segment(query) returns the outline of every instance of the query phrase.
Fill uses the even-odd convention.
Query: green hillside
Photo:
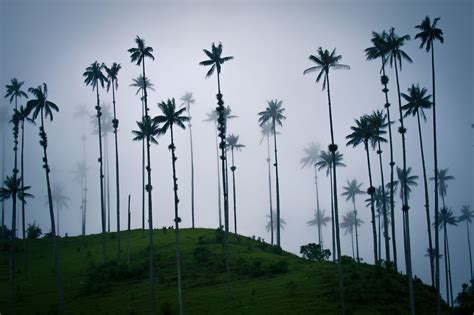
[[[219,241],[219,233],[210,229],[183,229],[181,235],[181,245],[183,273],[184,311],[188,314],[326,314],[337,313],[338,297],[337,266],[331,262],[314,262],[305,260],[254,239],[232,235],[229,240],[232,276],[233,301],[229,305],[226,300],[226,279],[222,245]],[[67,311],[71,314],[143,314],[148,312],[149,302],[148,297],[149,289],[147,256],[147,231],[135,230],[131,232],[131,251],[130,264],[127,264],[127,232],[122,232],[122,261],[119,265],[115,260],[115,232],[107,236],[109,263],[102,264],[100,235],[63,238],[59,241],[62,273]],[[404,276],[366,264],[359,264],[344,258],[344,271],[348,314],[405,314],[409,312],[408,304],[407,281]],[[54,313],[56,309],[56,291],[54,278],[51,240],[47,239],[28,240],[28,267],[26,271],[23,265],[23,243],[19,240],[18,260],[18,272],[16,278],[16,314],[35,314]],[[177,313],[177,299],[174,230],[160,230],[154,232],[156,248],[156,281],[157,285],[156,304],[160,314]],[[0,314],[8,313],[8,277],[9,243],[1,241],[0,280]],[[434,314],[434,291],[416,279],[415,284],[417,314]]]

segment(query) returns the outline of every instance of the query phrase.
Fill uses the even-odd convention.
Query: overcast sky
[[[399,35],[409,34],[413,38],[416,33],[415,26],[427,15],[441,18],[439,25],[444,31],[445,45],[436,45],[439,168],[446,168],[457,179],[449,183],[447,203],[458,216],[463,204],[473,204],[473,79],[473,4],[469,1],[149,1],[52,1],[0,0],[0,84],[3,88],[14,77],[25,82],[25,89],[46,82],[49,88],[49,98],[61,108],[53,122],[47,124],[52,182],[63,186],[69,198],[68,207],[60,214],[61,234],[76,235],[80,233],[80,185],[73,182],[72,168],[81,158],[81,123],[72,117],[78,105],[86,105],[93,114],[96,94],[83,84],[82,72],[94,61],[121,64],[117,97],[121,181],[122,229],[126,227],[126,197],[132,195],[132,227],[141,227],[141,143],[133,142],[131,132],[141,114],[141,103],[130,84],[142,69],[131,63],[127,50],[135,45],[134,39],[138,34],[154,49],[155,61],[147,61],[147,75],[155,85],[156,92],[148,92],[152,115],[158,114],[157,102],[173,97],[178,99],[187,91],[193,92],[196,103],[192,109],[195,163],[196,223],[199,227],[217,228],[217,179],[214,124],[202,121],[215,106],[216,78],[205,79],[206,69],[197,64],[206,57],[201,50],[221,41],[224,47],[223,55],[232,55],[236,59],[223,65],[221,80],[224,101],[238,117],[229,122],[229,131],[238,135],[245,148],[236,154],[239,234],[260,236],[271,241],[265,229],[268,211],[268,183],[265,145],[261,145],[257,113],[265,108],[268,99],[282,99],[286,117],[278,136],[281,198],[281,214],[288,224],[282,234],[282,247],[297,254],[301,245],[316,241],[316,229],[305,224],[311,219],[315,204],[313,172],[300,166],[303,149],[309,142],[316,141],[325,149],[330,140],[326,94],[315,81],[315,75],[302,76],[302,71],[312,65],[308,58],[320,46],[342,55],[342,63],[350,65],[351,71],[333,71],[331,78],[335,139],[347,165],[338,171],[339,191],[347,180],[355,178],[369,187],[364,149],[345,147],[345,139],[355,118],[383,107],[384,99],[379,80],[380,62],[367,62],[363,50],[371,45],[371,32],[394,27]],[[421,163],[416,121],[410,117],[406,120],[408,164],[420,178],[410,200],[411,230],[414,272],[425,281],[429,282],[429,261],[424,256],[427,246]],[[46,191],[37,127],[26,125],[25,179],[36,198],[28,203],[27,222],[38,222],[45,232],[51,228],[45,200]],[[154,222],[156,227],[173,225],[173,202],[170,152],[167,148],[170,139],[168,135],[159,138],[159,145],[152,147]],[[88,233],[98,233],[100,229],[98,162],[98,138],[89,131],[87,140],[88,182],[89,187],[87,229]],[[431,59],[425,50],[419,49],[419,40],[411,40],[403,48],[413,58],[414,64],[404,63],[399,82],[403,93],[414,82],[426,87],[431,95]],[[176,130],[180,207],[184,227],[190,227],[190,151],[188,130]],[[466,228],[449,227],[454,290],[458,291],[469,276]],[[369,211],[362,195],[357,202],[361,219],[365,222],[360,232],[361,254],[365,261],[373,262]],[[433,175],[431,111],[423,130],[429,177]],[[115,231],[115,201],[112,134],[109,134],[112,226]],[[400,203],[397,198],[396,211],[399,265],[404,266]],[[320,173],[321,207],[330,212],[329,179]],[[12,136],[9,127],[1,132],[6,134],[6,174],[10,174],[13,166]],[[393,70],[388,68],[390,102],[396,105],[396,89]],[[401,167],[401,138],[394,132],[395,162]],[[379,185],[380,176],[375,153],[371,152],[375,185]],[[350,236],[342,234],[342,252],[351,255]],[[384,146],[384,167],[386,182],[389,177],[389,148]],[[353,207],[341,197],[339,201],[341,216]],[[324,229],[325,246],[330,247],[330,225]],[[11,224],[11,203],[6,202],[6,223]],[[103,102],[111,103],[111,94],[101,90]],[[397,106],[393,106],[392,115],[394,120],[398,118]],[[430,200],[433,205],[433,184],[430,180]],[[13,108],[6,98],[0,105]]]

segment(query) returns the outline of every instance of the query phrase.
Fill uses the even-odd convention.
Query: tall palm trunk
[[[316,199],[316,203],[317,209],[316,207],[317,215],[321,214],[320,213],[319,195],[318,184],[317,167],[315,163],[314,167],[315,173],[315,185]],[[321,225],[318,219],[318,221],[318,226],[317,224],[318,230],[318,244],[322,247],[321,227]]]
[[[448,271],[449,273],[448,261],[447,256],[448,258],[447,251],[447,224],[445,223],[443,223],[444,231],[444,243],[445,271],[445,275],[446,293],[446,297],[448,305],[449,306],[451,306],[450,299],[450,295],[449,278]]]
[[[194,187],[194,162],[193,145],[192,128],[191,119],[190,106],[191,105],[187,104],[187,110],[189,118],[189,124],[188,122],[190,141],[190,148],[191,168],[191,204],[192,224],[192,228],[195,228],[195,216],[194,218],[195,203],[194,198],[195,194]]]
[[[385,189],[384,176],[382,158],[382,153],[380,139],[378,142],[378,149],[377,153],[379,156],[379,161],[381,180],[382,191],[382,195],[383,203],[382,201],[383,211],[383,222],[384,230],[385,250],[385,258],[387,262],[390,262],[390,247],[389,243],[388,224],[387,210],[386,199]],[[381,252],[379,249],[379,254],[381,257]],[[380,230],[378,234],[381,234]]]
[[[5,132],[5,122],[2,122],[3,126],[2,127],[2,184],[3,184],[5,177],[5,162],[6,158],[5,153],[5,141],[6,143],[5,137],[6,133]],[[2,199],[1,203],[2,207],[1,235],[0,238],[2,240],[4,239],[5,231],[5,200]]]
[[[388,76],[386,76],[385,67],[385,59],[382,59],[382,83],[384,86],[383,90],[385,97],[385,107],[387,112],[388,126],[389,135],[390,157],[390,196],[391,218],[391,229],[392,239],[393,259],[394,267],[397,272],[398,268],[397,257],[396,234],[395,228],[394,191],[394,169],[395,163],[393,157],[393,145],[390,112],[390,105],[388,98],[388,92],[389,90],[387,86],[388,82]]]
[[[236,189],[235,184],[236,186],[235,175],[235,171],[236,169],[234,161],[234,150],[232,147],[231,151],[232,165],[231,169],[232,173],[233,189],[233,200],[234,220],[234,233],[237,234],[237,216],[236,211],[237,213],[236,202]]]
[[[179,310],[180,314],[183,315],[182,287],[181,280],[181,266],[180,259],[179,236],[179,224],[180,220],[178,212],[178,205],[179,201],[178,194],[178,189],[176,173],[176,162],[177,158],[175,154],[175,150],[173,130],[173,126],[170,124],[171,140],[171,145],[170,145],[172,153],[172,159],[173,181],[174,198],[175,210],[175,229],[176,251],[177,268],[178,286]]]
[[[336,242],[338,262],[339,284],[341,313],[344,315],[345,313],[344,285],[344,281],[342,269],[341,254],[340,236],[339,225],[338,210],[337,179],[337,174],[336,170],[337,168],[335,155],[337,150],[337,145],[335,145],[334,138],[333,125],[330,93],[329,74],[328,69],[326,72],[327,92],[329,111],[331,142],[330,150],[332,154],[333,169],[333,180],[334,212],[335,222]]]
[[[16,246],[17,213],[17,194],[14,192],[12,195],[12,213],[11,236],[10,261],[9,288],[9,302],[12,308],[13,313],[14,311],[14,301],[15,297],[14,290],[14,284],[16,269],[16,251],[15,244]],[[18,122],[14,121],[13,131],[14,139],[14,149],[13,147],[14,155],[14,159],[13,178],[16,183],[18,170],[17,167],[17,161],[18,139]]]
[[[419,137],[420,144],[420,148],[422,163],[423,177],[424,185],[426,217],[429,246],[429,250],[431,254],[433,251],[432,240],[430,216],[429,205],[429,199],[428,186],[426,169],[425,162],[423,144],[422,134],[421,129],[421,125],[419,112],[417,112],[417,118]],[[434,275],[434,259],[433,255],[430,255],[430,266],[432,286],[433,288],[435,284]]]
[[[131,239],[130,241],[131,235],[130,236],[131,224],[131,213],[130,208],[131,196],[129,193],[128,198],[128,213],[127,211],[128,217],[128,236],[127,253],[127,264],[130,264],[130,245]]]
[[[355,202],[355,196],[352,196],[353,208],[355,219],[355,230],[356,248],[357,262],[360,262],[359,250],[358,233],[358,225],[357,212]]]
[[[84,173],[82,177],[83,185],[82,187],[83,191],[83,216],[82,221],[83,219],[82,226],[82,235],[85,236],[86,232],[86,228],[87,208],[87,194],[88,190],[87,185],[87,172],[86,157],[86,153],[85,136],[83,136],[83,155]]]
[[[334,189],[333,182],[333,178],[332,167],[330,167],[330,180],[331,208],[331,214],[332,234],[332,243],[333,257],[333,261],[336,261],[338,255],[336,251],[336,243],[335,224],[334,204],[334,198],[333,187]]]
[[[59,313],[65,314],[66,312],[64,301],[64,296],[61,278],[61,274],[59,258],[59,247],[57,243],[56,231],[54,213],[51,186],[49,172],[50,174],[50,169],[48,164],[47,149],[47,135],[44,126],[44,122],[43,111],[41,108],[41,122],[40,133],[39,133],[41,141],[40,142],[43,148],[43,168],[45,169],[47,185],[47,189],[49,210],[51,225],[51,232],[53,247],[54,265],[54,269],[58,293]]]
[[[405,179],[404,183],[403,194],[403,206],[402,208],[403,212],[405,227],[405,232],[404,236],[405,240],[405,253],[406,267],[408,279],[409,290],[410,310],[412,315],[416,314],[415,313],[415,304],[413,288],[413,279],[412,272],[411,253],[410,234],[409,217],[408,194],[407,183]],[[402,145],[403,167],[403,171],[405,175],[407,171],[406,151],[406,147],[405,134],[406,130],[404,127],[400,93],[400,89],[398,71],[398,66],[395,60],[395,68],[397,88],[398,101],[399,105],[400,123],[400,127],[399,131],[402,137]]]
[[[120,121],[116,117],[116,112],[115,91],[114,82],[112,82],[113,109],[113,113],[114,117],[112,122],[114,130],[115,150],[116,185],[116,197],[117,215],[117,242],[116,246],[117,254],[117,261],[120,257],[120,186],[119,163],[119,159],[118,138],[117,129]]]
[[[96,89],[97,107],[96,105],[98,127],[99,149],[99,167],[100,191],[101,213],[102,235],[102,247],[103,261],[105,264],[106,258],[106,235],[105,237],[106,227],[105,209],[104,202],[104,182],[103,165],[102,142],[101,116],[102,115],[101,110],[99,92],[99,88],[97,84]]]
[[[448,266],[449,270],[448,268],[449,281],[450,291],[451,307],[455,306],[454,305],[453,292],[452,279],[451,262],[450,257],[449,242],[449,238],[447,238],[447,252]]]
[[[26,228],[25,229],[26,221],[25,212],[26,204],[25,199],[21,200],[22,204],[22,226],[23,248],[23,262],[25,273],[27,270],[27,253],[28,253],[27,249]],[[23,190],[25,186],[24,157],[24,121],[25,117],[24,116],[21,122],[21,147],[20,162],[21,186],[22,190]]]
[[[277,213],[276,211],[277,219],[277,246],[281,246],[280,229],[280,197],[279,182],[278,161],[277,151],[276,132],[276,123],[275,118],[273,118],[272,125],[273,129],[274,141],[274,155],[275,161],[274,165],[275,167],[276,189],[276,201]]]
[[[57,236],[60,236],[60,221],[59,217],[60,209],[60,205],[58,201],[56,203],[56,213],[57,217],[56,215],[57,221]]]
[[[145,230],[145,162],[146,164],[145,157],[146,159],[145,148],[146,141],[144,138],[142,141],[142,229]],[[142,117],[145,117],[144,100],[144,95],[142,91]]]
[[[268,134],[267,135],[267,154],[268,174],[269,194],[270,219],[271,229],[271,245],[274,245],[274,230],[272,202],[271,175],[271,168],[270,147],[270,138]]]
[[[468,251],[469,255],[470,269],[471,283],[474,282],[474,274],[472,257],[471,246],[470,237],[469,226],[469,222],[470,221],[466,220],[467,237],[468,243]]]
[[[221,195],[221,178],[219,162],[220,157],[219,152],[219,148],[218,131],[217,122],[215,122],[216,143],[216,153],[217,159],[216,157],[217,167],[217,171],[218,177],[217,175],[218,182],[217,180],[218,186],[217,184],[218,192],[218,209],[219,227],[222,227],[222,211],[221,204],[222,206]]]
[[[352,258],[355,259],[354,241],[354,232],[351,228],[351,238],[352,254]]]
[[[108,136],[106,131],[104,134],[104,147],[105,169],[105,180],[106,196],[107,218],[107,230],[109,234],[111,230],[110,227],[110,216],[110,184],[110,178],[109,159],[109,155]]]
[[[379,259],[377,251],[377,239],[376,220],[375,216],[374,199],[373,197],[374,189],[372,181],[372,177],[369,152],[368,143],[366,140],[364,144],[365,145],[365,149],[366,153],[368,170],[369,178],[369,184],[370,186],[368,192],[370,197],[371,215],[372,231],[373,235],[374,257],[374,262],[375,264],[379,264]]]

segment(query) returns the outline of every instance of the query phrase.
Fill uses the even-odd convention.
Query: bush
[[[462,286],[462,292],[460,292],[456,298],[455,302],[456,302],[457,306],[455,309],[455,314],[473,314],[474,312],[474,282],[473,282],[469,285],[465,283]]]
[[[331,254],[330,250],[326,249],[326,250],[322,248],[319,244],[311,243],[307,244],[300,247],[300,252],[305,259],[316,261],[323,261],[328,260]]]
[[[42,231],[38,224],[37,226],[35,220],[32,225],[30,224],[28,224],[27,231],[27,238],[30,239],[35,239],[39,238],[42,234]]]

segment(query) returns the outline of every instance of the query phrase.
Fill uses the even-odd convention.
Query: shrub
[[[469,285],[465,283],[462,286],[462,292],[460,292],[456,298],[455,302],[456,302],[457,306],[455,310],[455,314],[473,314],[474,312],[474,282],[473,282]]]
[[[328,260],[331,254],[330,250],[326,249],[326,250],[322,248],[319,244],[311,243],[307,244],[300,247],[300,252],[305,259],[316,261],[323,261]]]
[[[39,238],[42,234],[42,231],[39,225],[38,226],[34,220],[33,224],[28,224],[27,231],[27,238],[30,239],[35,239]]]

